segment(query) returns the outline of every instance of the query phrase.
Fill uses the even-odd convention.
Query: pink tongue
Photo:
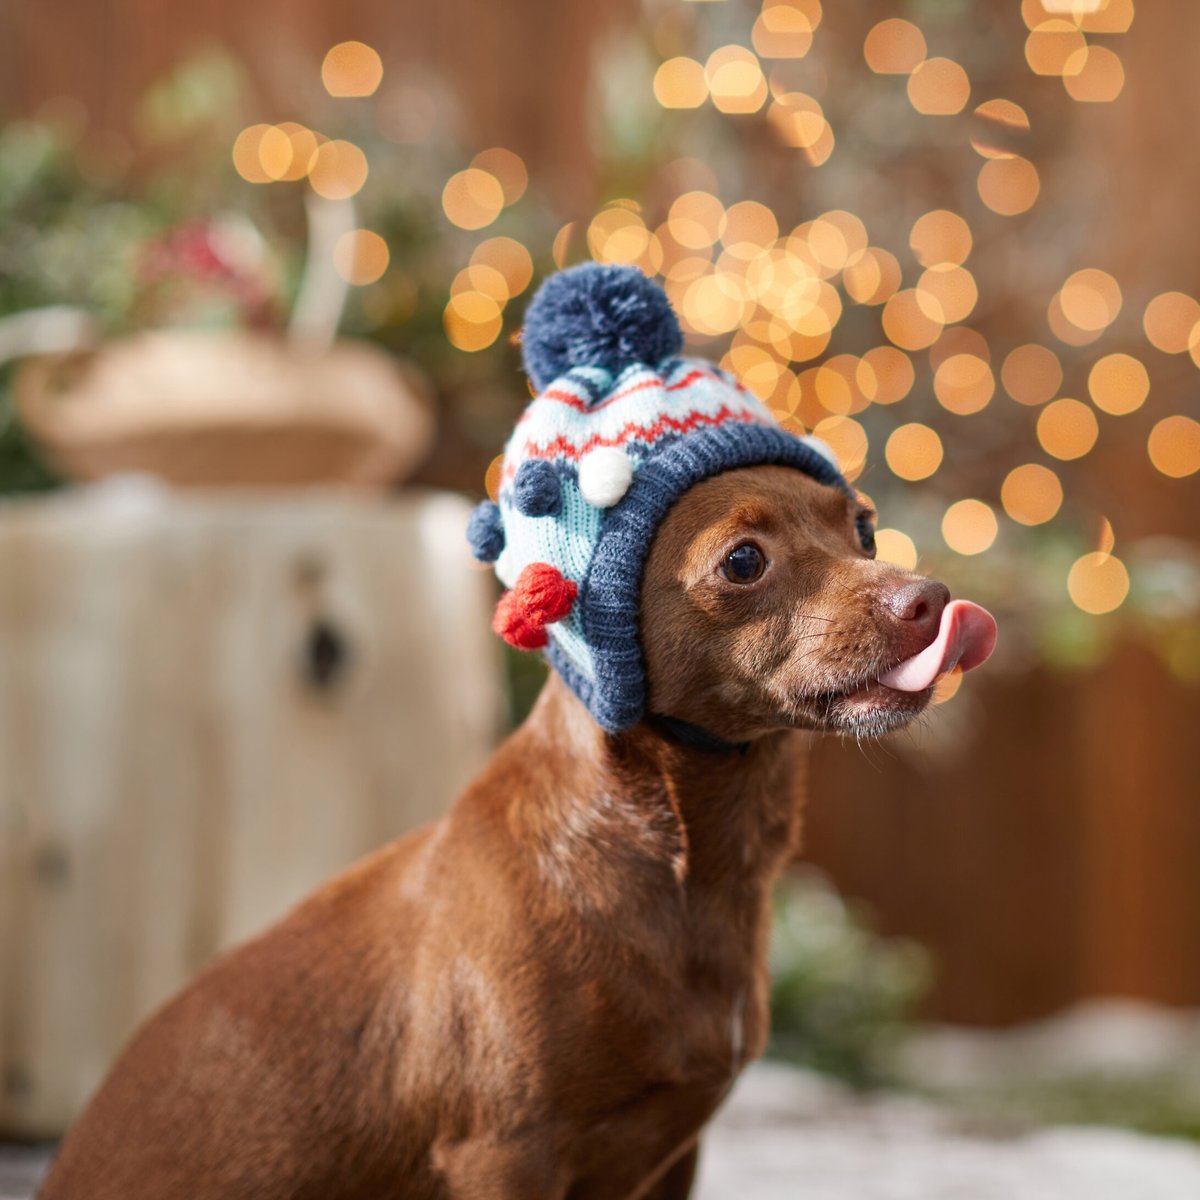
[[[943,611],[938,632],[933,642],[918,654],[900,663],[879,678],[879,682],[892,689],[907,692],[919,692],[930,686],[938,676],[959,666],[965,671],[980,665],[991,655],[997,636],[996,622],[989,612],[978,605],[965,600],[954,600],[947,604]]]

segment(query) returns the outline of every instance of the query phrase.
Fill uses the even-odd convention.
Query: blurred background
[[[165,6],[142,0],[8,0],[0,13],[0,648],[0,1130],[43,1138],[60,1132],[135,1021],[230,939],[253,932],[340,864],[439,812],[531,701],[544,667],[504,652],[487,631],[495,584],[465,554],[464,515],[496,482],[499,450],[528,395],[514,340],[527,299],[547,272],[583,259],[635,263],[667,287],[693,351],[733,369],[792,429],[820,434],[881,512],[880,554],[938,577],[997,613],[1002,640],[986,671],[939,684],[937,712],[914,734],[865,748],[824,740],[814,755],[804,861],[779,901],[775,1052],[863,1084],[897,1082],[994,1118],[1099,1120],[1200,1137],[1200,753],[1200,223],[1196,222],[1199,7],[1115,0],[616,0],[609,3],[328,0]]]

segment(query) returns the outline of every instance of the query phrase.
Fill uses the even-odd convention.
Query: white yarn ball
[[[834,467],[840,471],[840,465],[832,448],[823,440],[810,434],[803,436],[800,440],[807,445]]]
[[[627,454],[619,447],[599,447],[584,455],[580,462],[578,474],[579,487],[583,497],[588,503],[600,508],[606,508],[616,504],[625,494],[631,484],[633,476],[633,466]]]

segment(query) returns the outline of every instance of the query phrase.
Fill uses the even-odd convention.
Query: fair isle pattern
[[[553,384],[527,407],[507,445],[501,477],[502,507],[504,487],[511,482],[520,464],[531,457],[576,465],[585,453],[599,447],[623,447],[636,457],[665,437],[732,422],[775,424],[768,410],[745,387],[711,364],[700,360],[678,359],[666,364],[662,372],[635,363],[604,387],[605,372],[577,368]]]

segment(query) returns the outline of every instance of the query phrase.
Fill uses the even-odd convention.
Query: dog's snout
[[[942,613],[950,598],[949,590],[944,584],[933,580],[918,580],[900,586],[880,597],[884,606],[897,620],[905,622],[911,636],[925,644],[931,642],[937,633]]]

